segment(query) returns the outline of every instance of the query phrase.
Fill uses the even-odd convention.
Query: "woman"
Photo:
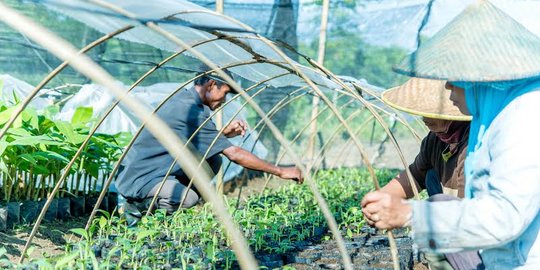
[[[440,252],[451,252],[480,249],[481,257],[486,269],[540,269],[540,241],[538,237],[540,228],[540,142],[538,138],[540,127],[537,123],[540,112],[540,39],[487,1],[479,1],[468,8],[416,51],[396,68],[400,73],[449,80],[448,86],[453,92],[464,90],[467,108],[473,117],[471,124],[465,169],[466,182],[464,199],[459,201],[431,202],[406,202],[381,192],[367,194],[362,201],[363,211],[370,223],[379,228],[412,227],[415,243],[422,249]]]

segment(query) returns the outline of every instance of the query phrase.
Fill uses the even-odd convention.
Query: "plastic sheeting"
[[[382,1],[371,2],[358,6],[355,10],[355,15],[351,23],[352,27],[356,27],[364,38],[370,43],[385,46],[397,46],[405,48],[412,51],[416,48],[416,36],[421,24],[428,9],[429,0],[386,0]],[[540,21],[538,18],[540,11],[540,1],[534,0],[490,0],[490,2],[510,15],[517,21],[522,24],[532,32],[540,36]],[[432,5],[429,18],[420,35],[429,37],[433,35],[459,14],[465,7],[478,0],[435,0]]]
[[[93,108],[93,117],[99,119],[103,116],[116,99],[102,86],[93,84],[87,84],[82,87],[79,92],[68,101],[63,107],[58,117],[63,120],[69,121],[78,107],[84,106]],[[139,128],[141,123],[133,114],[120,103],[105,120],[99,128],[98,132],[110,134],[114,134],[124,131],[130,132],[134,134]],[[134,96],[151,110],[153,110],[167,97],[180,86],[180,83],[159,83],[150,86],[142,87],[138,86],[133,89],[130,94]],[[238,137],[229,139],[233,144],[250,151],[261,159],[265,159],[268,153],[267,149],[260,141],[256,141],[258,136],[256,131],[249,131],[244,138]],[[227,123],[231,118],[240,119],[246,119],[247,115],[245,109],[239,110],[241,106],[238,101],[232,101],[223,108],[223,123]],[[224,181],[230,180],[242,172],[242,167],[231,162],[227,159],[223,157],[223,168],[228,168],[224,173]],[[125,89],[128,86],[122,85]],[[236,116],[234,115],[240,110],[240,111]]]
[[[194,45],[200,42],[216,39],[217,33],[235,36],[241,36],[243,42],[253,49],[253,52],[264,58],[279,62],[285,62],[270,46],[257,39],[257,36],[250,27],[245,27],[218,14],[189,2],[180,0],[158,0],[141,2],[137,1],[122,0],[108,1],[108,2],[125,10],[137,18],[137,20],[133,20],[111,10],[88,2],[73,0],[54,0],[44,2],[47,7],[73,18],[103,33],[109,33],[129,25],[135,25],[135,28],[121,34],[116,37],[134,42],[145,44],[164,50],[175,52],[182,49],[175,43],[141,24],[147,21],[154,21],[161,27],[188,44]],[[196,46],[196,50],[202,53],[210,60],[219,66],[224,66],[253,60],[255,56],[234,43],[223,39],[219,39]],[[257,64],[230,69],[233,73],[245,79],[255,82],[274,77],[287,71],[286,69],[273,65]],[[308,77],[327,90],[337,88],[336,84],[320,73],[309,70]],[[280,77],[265,83],[273,87],[281,87],[285,85],[292,85],[301,86],[303,82],[286,77]],[[290,68],[289,64],[282,64]],[[302,67],[296,63],[297,67]]]
[[[26,82],[18,79],[10,75],[6,74],[0,74],[0,96],[3,101],[12,104],[16,103],[16,100],[21,100],[28,96],[34,87]],[[29,105],[35,109],[42,109],[51,104],[52,104],[53,100],[42,96],[49,92],[51,92],[46,89],[42,89],[39,97],[34,98]]]

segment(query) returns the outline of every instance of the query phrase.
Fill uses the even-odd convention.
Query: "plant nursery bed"
[[[106,211],[93,220],[89,229],[72,229],[64,233],[73,233],[79,236],[76,240],[63,245],[63,253],[50,255],[43,258],[31,257],[27,260],[27,266],[62,269],[94,269],[97,265],[102,269],[238,269],[235,255],[219,221],[215,218],[209,204],[202,204],[177,212],[170,216],[159,210],[153,214],[142,218],[136,226],[128,227],[124,218],[108,215]],[[328,230],[327,222],[307,185],[284,185],[274,190],[267,190],[261,193],[253,192],[249,197],[235,196],[225,201],[233,219],[240,227],[253,253],[260,265],[270,269],[276,268],[291,269],[341,269],[341,256]],[[366,227],[359,205],[360,198],[373,188],[369,173],[362,169],[341,169],[317,172],[314,178],[337,223],[356,268],[361,269],[392,269],[392,260],[386,236]],[[396,235],[402,269],[413,269],[414,258],[410,240],[403,231]],[[377,177],[383,184],[395,175],[397,171],[377,170]],[[17,266],[4,261],[0,253],[0,267],[12,268]]]

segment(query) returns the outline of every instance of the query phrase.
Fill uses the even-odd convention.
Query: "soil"
[[[77,241],[78,237],[70,233],[69,230],[75,228],[80,228],[85,226],[88,217],[77,217],[64,221],[57,220],[53,221],[44,221],[40,227],[36,235],[33,240],[34,251],[29,256],[33,258],[42,258],[44,254],[53,255],[64,253],[64,246],[70,237],[72,237],[71,241]],[[10,260],[14,262],[18,260],[29,236],[33,227],[26,225],[22,226],[22,225],[6,232],[0,232],[0,247],[5,247],[7,251],[7,255]]]

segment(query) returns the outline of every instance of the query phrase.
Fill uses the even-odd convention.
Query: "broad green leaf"
[[[99,225],[101,229],[105,228],[106,225],[107,227],[107,219],[105,217],[101,216],[99,220]]]
[[[99,176],[99,164],[95,163],[92,163],[88,162],[85,167],[85,171],[93,177],[97,179]]]
[[[8,131],[8,133],[14,135],[23,137],[32,136],[34,136],[31,133],[26,130],[22,128],[10,128]]]
[[[88,233],[85,229],[81,228],[73,228],[75,229],[71,229],[70,231],[86,239],[88,239]]]
[[[8,143],[4,141],[0,141],[0,157],[4,155],[3,154],[9,144]]]
[[[40,174],[47,175],[51,173],[51,171],[47,168],[41,165],[37,165],[33,166],[34,170],[34,174]]]
[[[46,151],[48,150],[46,145],[42,143],[39,143],[38,146],[41,151]]]
[[[19,155],[19,158],[30,163],[34,165],[37,164],[37,160],[30,154],[26,153]]]
[[[13,123],[12,127],[13,126],[15,128],[19,128],[23,126],[23,120],[21,116],[17,117]]]
[[[55,152],[49,151],[42,151],[44,152],[39,152],[33,153],[46,159],[56,159],[66,163],[69,163],[70,160],[67,158]]]
[[[63,143],[56,141],[53,140],[49,137],[44,135],[40,135],[38,136],[22,137],[15,140],[9,143],[11,145],[28,145],[33,146],[38,144],[53,145],[60,145]]]
[[[86,136],[78,134],[75,132],[73,127],[70,123],[63,121],[56,121],[55,123],[60,133],[64,135],[69,143],[74,144],[79,144],[83,142],[85,140]]]
[[[88,123],[89,123],[92,118],[93,114],[93,108],[91,107],[77,107],[73,115],[71,120],[71,124],[74,126],[84,126]]]
[[[0,125],[3,125],[8,122],[11,117],[13,114],[13,113],[17,108],[17,106],[12,106],[1,112],[0,113]]]
[[[79,256],[79,252],[78,251],[74,251],[74,252],[62,257],[57,261],[55,266],[57,270],[58,269],[63,269],[64,266],[72,262]]]
[[[154,230],[144,230],[137,233],[137,242],[141,240],[150,236],[156,235],[156,231]]]
[[[22,113],[22,117],[23,121],[28,122],[33,129],[39,129],[39,118],[36,111],[34,109],[30,108],[26,108]]]
[[[116,134],[115,133],[114,137],[118,145],[118,146],[123,147],[127,146],[131,140],[132,140],[133,136],[130,132],[120,132]]]

